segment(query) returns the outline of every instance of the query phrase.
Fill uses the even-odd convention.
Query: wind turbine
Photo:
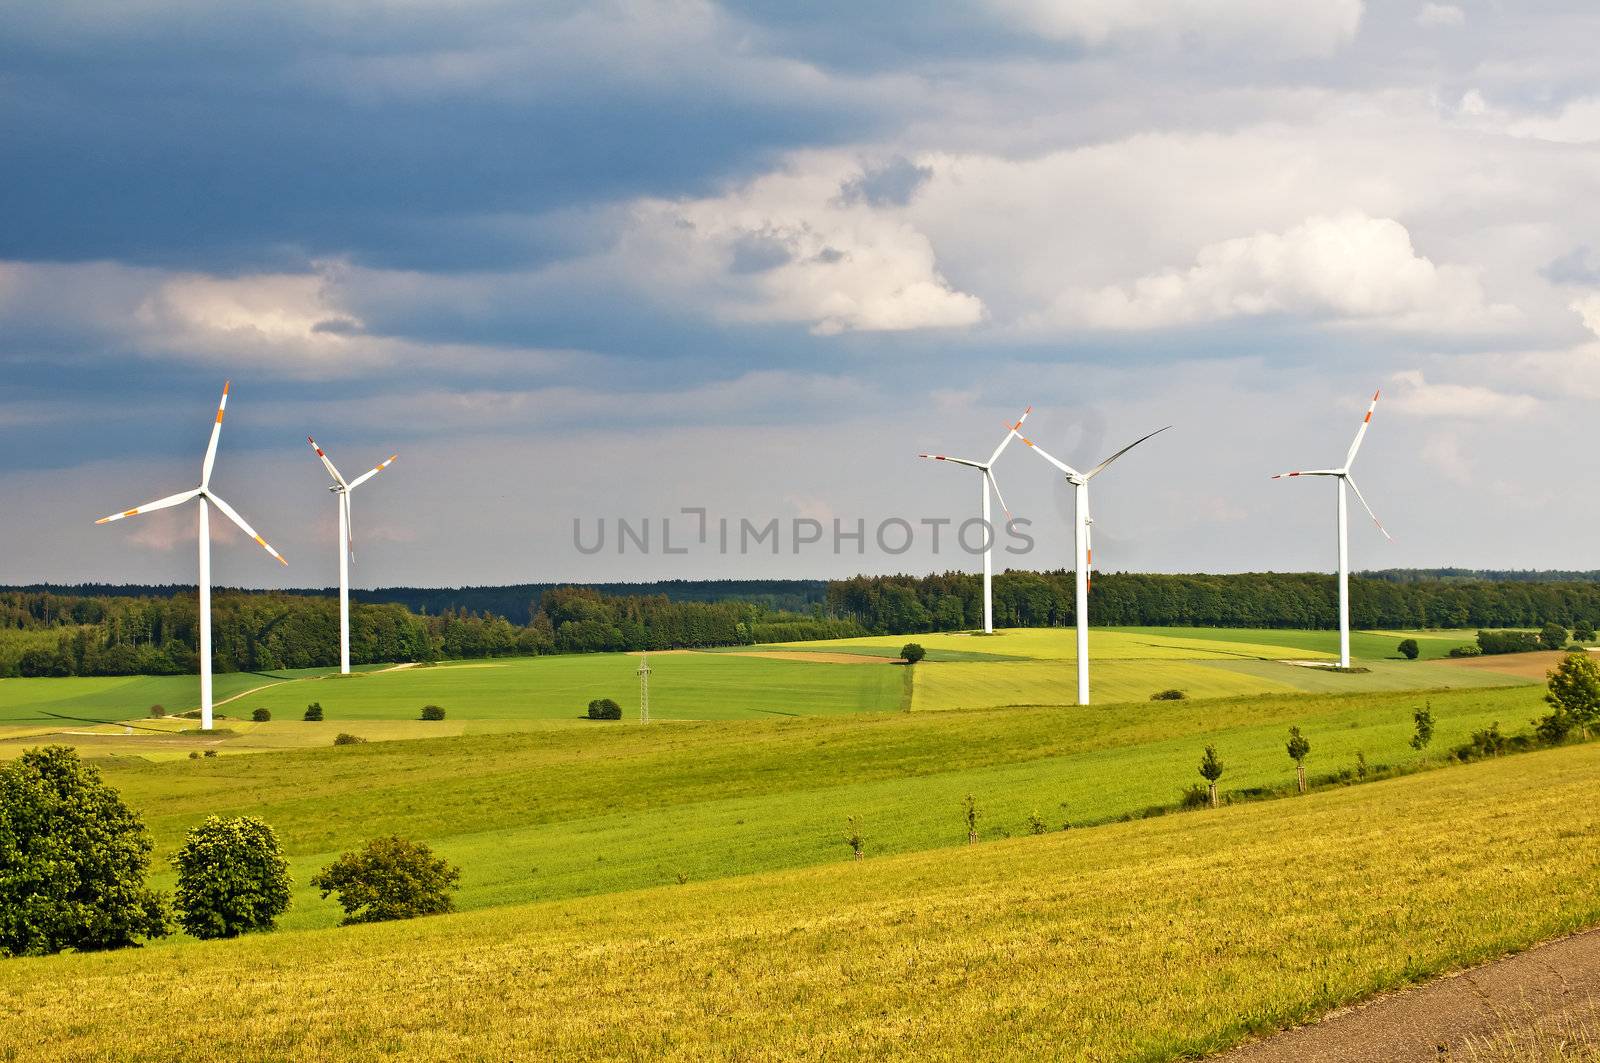
[[[1297,471],[1274,475],[1274,479],[1304,476],[1325,476],[1337,478],[1338,574],[1340,652],[1340,668],[1350,668],[1347,502],[1344,486],[1348,485],[1386,539],[1393,540],[1371,509],[1350,474],[1351,467],[1369,426],[1380,392],[1375,392],[1365,416],[1348,451],[1343,467],[1335,469]]]
[[[981,487],[982,495],[981,511],[986,537],[983,559],[983,584],[984,634],[993,634],[992,579],[992,549],[995,537],[991,523],[990,489],[992,488],[1009,520],[1010,515],[992,473],[992,467],[1012,439],[1017,436],[1021,426],[1031,411],[1030,405],[1015,424],[1008,425],[1006,434],[986,462],[925,453],[917,455],[922,458],[958,464],[979,470],[983,478]]]
[[[386,468],[397,459],[397,455],[392,455],[377,466],[350,482],[346,482],[330,459],[312,437],[308,436],[308,441],[335,483],[328,489],[338,496],[340,537],[339,545],[340,656],[341,674],[350,674],[349,625],[349,563],[353,558],[353,535],[351,525],[350,492]]]
[[[214,505],[247,535],[285,566],[287,561],[257,533],[232,507],[210,489],[209,481],[215,460],[230,384],[225,382],[202,467],[201,481],[197,488],[166,497],[100,519],[95,523],[103,524],[182,504],[191,500],[198,500],[198,553],[199,635],[198,639],[201,694],[201,730],[212,730],[212,652],[211,623],[210,532],[209,507]]]
[[[1140,444],[1171,427],[1166,426],[1139,439],[1118,451],[1086,473],[1082,473],[1049,454],[1024,436],[1023,442],[1064,474],[1074,491],[1075,509],[1074,541],[1075,551],[1075,609],[1078,704],[1087,705],[1090,701],[1088,661],[1088,594],[1091,580],[1090,569],[1092,562],[1092,518],[1090,514],[1088,483],[1119,458]]]

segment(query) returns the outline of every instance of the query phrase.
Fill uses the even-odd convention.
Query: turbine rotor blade
[[[1296,471],[1277,474],[1270,477],[1274,479],[1287,478],[1303,476],[1341,476],[1345,475],[1345,470],[1309,470],[1305,471]]]
[[[182,504],[196,497],[202,493],[201,487],[189,491],[176,494],[98,519],[95,524],[104,524],[141,514]]]
[[[213,504],[248,536],[282,564],[287,565],[286,559],[260,536],[231,506],[218,496],[207,490],[203,492],[206,499]]]
[[[1006,504],[997,482],[992,473],[989,469],[983,469],[983,475],[985,476],[988,486],[993,489],[1000,502],[1002,509],[1006,516],[1008,524],[1010,522],[1012,515]]]
[[[1126,446],[1103,461],[1084,476],[1085,480],[1092,479],[1119,458],[1142,443],[1173,427],[1169,425],[1150,433]]]
[[[344,479],[337,469],[323,450],[309,434],[307,438],[308,442],[314,450],[329,474],[338,485],[348,487]]]
[[[988,464],[992,466],[1008,445],[1012,438],[1016,437],[1027,417],[1031,412],[1031,406],[1029,406],[1015,423],[1007,425],[1007,433],[991,455]]]
[[[358,477],[348,485],[350,489],[354,489],[385,469],[397,459],[398,454],[393,454],[377,466]]]
[[[1393,541],[1393,536],[1386,530],[1364,498],[1352,478],[1347,475],[1343,478],[1345,483],[1348,483],[1354,493],[1377,527],[1389,541]]]
[[[1344,467],[1348,470],[1352,464],[1367,432],[1373,413],[1381,391],[1374,392],[1374,394],[1365,416],[1349,449]]]
[[[944,455],[921,453],[918,457],[937,461],[953,463],[982,470],[986,468],[984,464],[974,460],[952,457]]]
[[[223,389],[203,463],[201,485],[202,490],[207,486],[214,465],[231,382],[226,380]]]
[[[1073,468],[1051,455],[1025,436],[1019,436],[1025,444],[1042,458],[1074,480],[1082,479],[1081,475]]]

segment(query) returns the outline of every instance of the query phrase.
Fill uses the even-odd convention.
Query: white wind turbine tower
[[[397,455],[392,455],[377,466],[351,481],[346,482],[331,460],[313,438],[308,436],[308,441],[334,481],[329,490],[337,495],[339,508],[339,595],[340,617],[340,662],[341,674],[350,674],[349,627],[349,563],[353,558],[350,492],[386,468],[397,459]]]
[[[982,493],[981,513],[986,537],[983,559],[983,625],[985,634],[993,634],[992,581],[992,552],[995,536],[992,531],[990,493],[992,488],[1009,520],[1010,515],[992,473],[992,467],[1009,443],[1014,438],[1031,410],[1030,405],[1015,424],[1008,425],[1007,433],[986,462],[925,453],[918,455],[922,458],[952,463],[978,469],[982,475],[981,489]]]
[[[212,677],[210,538],[209,507],[214,505],[247,535],[285,566],[287,561],[272,547],[229,505],[209,488],[209,481],[215,460],[230,384],[225,382],[202,467],[201,481],[197,488],[157,500],[98,520],[96,524],[103,524],[146,513],[179,505],[192,500],[198,500],[198,556],[199,634],[198,638],[201,696],[201,730],[211,731],[213,716]]]
[[[1335,469],[1297,471],[1274,475],[1273,479],[1303,476],[1325,476],[1337,478],[1338,591],[1339,597],[1340,667],[1350,668],[1347,501],[1344,486],[1348,485],[1386,539],[1393,539],[1372,511],[1350,474],[1351,467],[1369,426],[1380,392],[1375,392],[1365,416],[1348,451],[1343,467]]]
[[[1090,514],[1088,483],[1119,458],[1138,445],[1171,427],[1166,426],[1139,439],[1120,450],[1086,473],[1081,473],[1044,451],[1024,436],[1023,442],[1064,474],[1074,490],[1075,519],[1074,530],[1075,565],[1075,614],[1078,703],[1084,705],[1090,704],[1088,638],[1088,597],[1092,559],[1092,518]]]

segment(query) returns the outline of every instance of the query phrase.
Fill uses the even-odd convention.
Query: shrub
[[[1042,835],[1046,833],[1048,829],[1046,822],[1040,814],[1035,810],[1029,814],[1028,820],[1029,832],[1034,835]]]
[[[1399,643],[1397,648],[1399,653],[1408,660],[1416,660],[1420,653],[1420,647],[1416,639],[1412,638],[1408,638],[1403,640]]]
[[[1452,658],[1464,658],[1480,656],[1483,652],[1479,646],[1473,645],[1461,645],[1463,646],[1454,647],[1448,651],[1448,656]]]
[[[339,733],[332,742],[336,746],[341,746],[367,743],[366,738],[347,733]]]
[[[213,758],[218,755],[216,749],[208,749],[203,752],[203,756],[207,758]]]
[[[1551,745],[1558,745],[1578,726],[1571,714],[1558,704],[1553,708],[1552,712],[1534,722],[1535,734],[1541,742]]]
[[[1466,746],[1458,752],[1466,752],[1466,760],[1499,755],[1506,747],[1506,738],[1499,729],[1498,722],[1493,722],[1489,728],[1473,732]]]
[[[1479,631],[1476,638],[1482,654],[1491,655],[1537,651],[1543,647],[1541,636],[1525,631],[1505,630],[1507,631]]]
[[[197,751],[191,750],[188,755],[189,759],[200,759],[200,753]]]
[[[344,925],[408,918],[450,912],[454,904],[448,892],[459,888],[460,869],[435,856],[427,845],[394,836],[371,840],[360,850],[346,853],[312,877],[310,883],[325,898],[334,893],[345,913]]]
[[[255,817],[222,818],[214,814],[189,832],[185,844],[171,861],[179,873],[176,900],[180,922],[186,931],[197,938],[226,938],[252,931],[272,929],[278,916],[289,907],[291,877],[273,828]]]
[[[1538,640],[1547,650],[1559,650],[1565,645],[1568,639],[1567,629],[1562,625],[1553,621],[1545,623],[1538,634]]]
[[[612,698],[598,698],[590,701],[587,712],[588,719],[598,720],[620,720],[622,716],[621,706]]]
[[[1192,784],[1181,793],[1179,805],[1183,810],[1196,810],[1210,806],[1211,801],[1208,788],[1197,784]]]
[[[167,714],[163,705],[156,704],[149,707],[148,714],[150,718],[164,718]]]
[[[321,722],[325,719],[323,709],[319,702],[313,702],[307,706],[303,717],[304,721],[311,722]]]
[[[423,707],[420,714],[420,719],[426,721],[437,721],[445,719],[445,711],[442,707],[430,704]]]
[[[1592,623],[1587,620],[1579,620],[1574,623],[1572,636],[1575,641],[1586,643],[1596,640],[1596,632]]]
[[[964,800],[964,814],[968,829],[968,844],[978,842],[977,822],[981,815],[981,811],[978,806],[974,794],[968,793]]]
[[[252,711],[251,718],[253,722],[267,722],[271,720],[271,713],[269,709],[262,707],[258,707]]]
[[[1150,701],[1166,701],[1185,700],[1188,696],[1184,690],[1171,688],[1154,693],[1150,697]]]
[[[920,662],[925,656],[925,650],[919,643],[907,643],[901,648],[900,658],[908,664],[914,664]]]
[[[136,938],[162,936],[170,931],[166,897],[143,886],[152,844],[140,819],[100,777],[99,769],[85,764],[70,747],[51,746],[29,750],[0,768],[0,955],[43,955],[69,948],[86,951],[134,945]]]
[[[1369,774],[1369,766],[1363,751],[1356,751],[1355,774],[1358,781],[1365,781]]]

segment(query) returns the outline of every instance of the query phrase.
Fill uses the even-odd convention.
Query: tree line
[[[858,624],[813,615],[771,611],[760,605],[736,601],[675,601],[665,595],[613,596],[591,588],[548,589],[523,609],[533,619],[521,626],[500,615],[456,609],[437,615],[417,614],[401,604],[351,603],[351,654],[353,663],[390,663],[548,654],[707,647],[863,635]],[[198,670],[198,601],[190,594],[130,596],[39,591],[0,591],[0,676],[187,674]],[[337,665],[338,600],[300,594],[224,590],[212,596],[214,664],[218,672],[266,671]]]
[[[594,587],[548,587],[514,611],[528,621],[519,623],[502,612],[455,607],[434,614],[399,603],[352,602],[351,659],[360,664],[569,653],[675,649],[971,629],[982,623],[981,579],[969,573],[949,572],[925,576],[861,576],[829,582],[807,611],[784,610],[735,597],[706,600],[715,583],[693,584],[690,597],[655,594],[613,594]],[[151,588],[149,594],[101,593],[39,589],[0,591],[0,676],[187,674],[198,670],[197,605],[191,589]],[[1336,586],[1329,575],[1297,573],[1200,575],[1105,573],[1094,578],[1092,622],[1099,625],[1243,627],[1325,629],[1336,624]],[[1600,623],[1600,583],[1582,580],[1356,578],[1351,580],[1352,624],[1358,628],[1522,628],[1556,624],[1578,629]],[[305,593],[222,590],[213,596],[214,660],[219,671],[269,671],[336,664],[338,619],[336,598]],[[1000,626],[1065,626],[1074,622],[1074,580],[1071,571],[1009,571],[995,577],[995,620]],[[781,598],[781,580],[762,585],[773,598]]]
[[[1091,592],[1092,625],[1326,629],[1337,625],[1337,588],[1333,576],[1307,573],[1177,574],[1096,573]],[[1351,623],[1358,629],[1537,627],[1550,621],[1569,626],[1600,622],[1600,583],[1584,580],[1425,579],[1421,580],[1357,577],[1351,579]],[[856,622],[874,635],[972,629],[982,623],[982,579],[969,573],[950,572],[926,576],[860,576],[828,583],[826,614]],[[1009,571],[994,577],[995,625],[1028,627],[1069,625],[1075,622],[1075,576],[1069,569],[1043,572]]]

